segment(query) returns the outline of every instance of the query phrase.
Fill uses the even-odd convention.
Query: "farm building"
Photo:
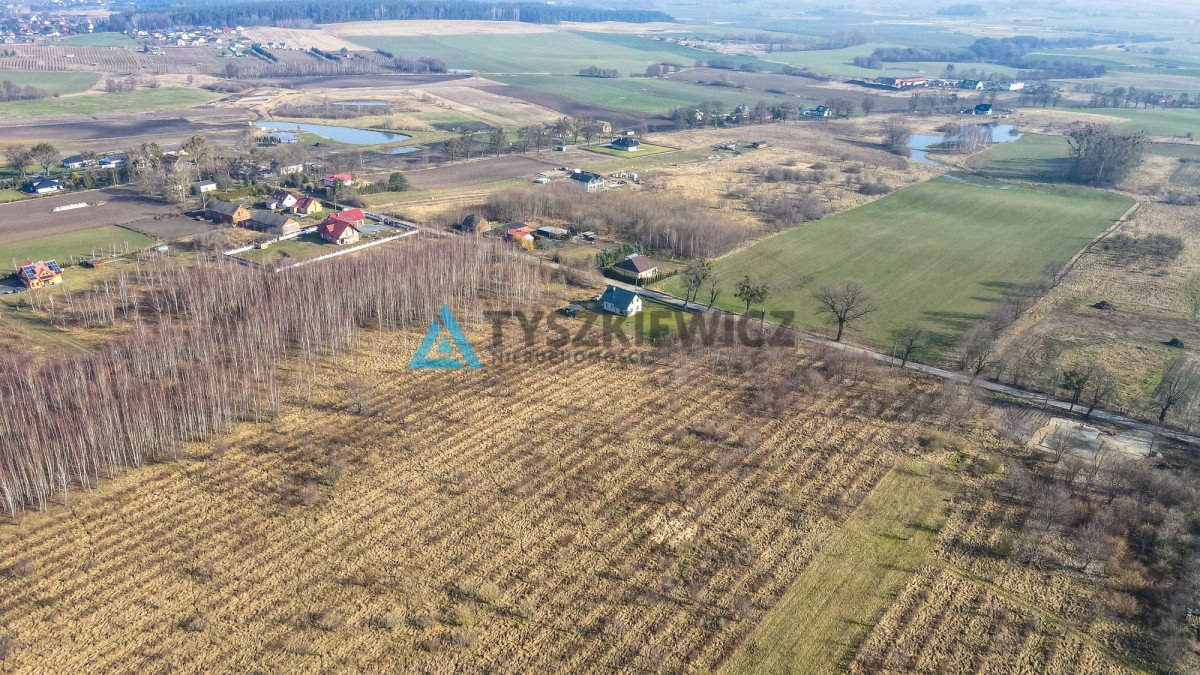
[[[355,243],[361,238],[361,232],[355,224],[331,215],[318,226],[318,233],[324,241],[340,245]]]
[[[801,112],[802,116],[812,118],[823,119],[830,118],[832,111],[827,106],[821,105],[814,108],[803,108]]]
[[[562,228],[550,226],[540,226],[533,233],[546,238],[557,239],[566,239],[570,234],[569,230]]]
[[[280,235],[292,234],[299,231],[299,225],[296,220],[285,215],[271,211],[254,211],[246,226],[251,228]]]
[[[205,210],[206,217],[214,221],[236,225],[241,225],[249,221],[251,217],[250,211],[240,204],[236,204],[229,202],[215,199],[210,201]]]
[[[477,233],[485,232],[493,228],[492,223],[485,218],[476,214],[467,214],[454,228],[462,232]]]
[[[304,164],[296,164],[284,165],[277,162],[273,162],[271,167],[274,172],[280,175],[287,175],[301,173],[304,171]]]
[[[610,145],[614,149],[631,152],[636,151],[640,149],[640,143],[637,138],[627,137],[622,137],[613,141]]]
[[[27,190],[34,194],[46,194],[55,193],[63,190],[64,188],[58,180],[54,179],[38,177],[31,180],[27,185]]]
[[[506,230],[504,236],[506,240],[513,242],[525,249],[531,250],[536,247],[532,234],[525,227],[513,227]]]
[[[277,190],[265,201],[264,205],[268,210],[276,211],[290,208],[295,205],[298,201],[297,197],[291,193],[283,190]]]
[[[323,177],[322,184],[327,187],[342,186],[349,186],[353,185],[354,181],[353,175],[349,173],[338,173],[336,174],[331,174]]]
[[[979,80],[962,80],[957,84],[958,88],[963,89],[983,91],[984,87],[984,82]]]
[[[302,216],[309,216],[320,212],[324,209],[318,199],[307,196],[301,196],[291,209],[294,214]]]
[[[598,174],[577,169],[571,173],[571,179],[578,182],[589,192],[605,191],[606,187],[604,177]]]
[[[216,182],[209,180],[204,181],[197,181],[192,184],[192,189],[193,193],[199,195],[217,190],[217,186]]]
[[[613,269],[622,274],[638,280],[650,279],[658,275],[659,271],[658,264],[646,256],[640,254],[634,253],[613,265]]]
[[[28,288],[35,289],[62,283],[62,269],[55,260],[34,262],[28,261],[21,267],[18,275],[24,285]]]
[[[341,220],[348,222],[357,228],[361,228],[365,223],[366,220],[364,212],[358,208],[355,208],[331,213],[329,218]]]
[[[633,291],[609,285],[599,299],[602,308],[607,312],[624,316],[629,316],[642,311],[642,299]]]
[[[927,79],[923,77],[912,76],[910,77],[901,77],[897,78],[889,77],[877,78],[876,81],[879,84],[899,89],[926,85]]]

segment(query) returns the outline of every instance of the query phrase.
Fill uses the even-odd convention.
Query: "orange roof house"
[[[346,220],[330,216],[323,221],[318,227],[318,232],[322,239],[328,242],[341,245],[357,242],[361,237],[361,232],[355,224]]]
[[[55,260],[34,262],[28,261],[21,267],[18,275],[24,285],[28,288],[35,289],[62,283],[62,277],[63,271]]]
[[[311,215],[320,212],[323,208],[320,202],[315,198],[308,196],[303,196],[290,208],[294,214],[301,215]]]

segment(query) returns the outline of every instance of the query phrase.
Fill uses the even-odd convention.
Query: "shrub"
[[[860,186],[859,191],[861,194],[868,195],[882,195],[890,193],[892,189],[891,187],[881,181],[876,181],[874,182],[865,182]]]

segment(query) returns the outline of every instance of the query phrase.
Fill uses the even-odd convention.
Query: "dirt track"
[[[108,189],[79,192],[36,198],[0,205],[0,244],[38,237],[62,234],[101,226],[118,225],[165,215],[178,215],[178,207],[145,198],[127,190]],[[103,204],[56,212],[52,210],[56,207],[82,202]]]

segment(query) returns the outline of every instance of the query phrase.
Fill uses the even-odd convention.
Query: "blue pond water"
[[[915,161],[934,166],[943,166],[943,164],[927,157],[927,153],[931,147],[951,139],[947,135],[933,134],[914,134],[910,139],[909,146],[911,153],[910,157]],[[1003,143],[1018,140],[1023,135],[1015,130],[1015,125],[1009,124],[991,124],[992,130],[992,143]]]
[[[297,131],[310,133],[333,141],[356,145],[371,145],[409,140],[411,136],[401,133],[389,132],[330,125],[302,123],[275,123],[257,122],[257,127],[274,135],[282,133],[295,135]]]

